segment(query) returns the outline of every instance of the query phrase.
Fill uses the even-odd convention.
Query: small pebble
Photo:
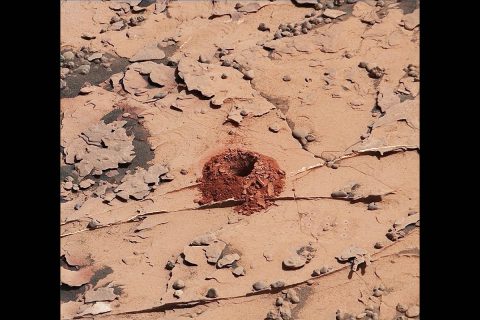
[[[308,29],[306,28],[302,28],[302,33],[307,34],[308,33]]]
[[[310,286],[314,284],[314,281],[312,280],[307,280],[307,285],[309,285]]]
[[[226,73],[222,73],[221,78],[223,79],[227,79],[228,77],[228,75]]]
[[[187,175],[188,174],[188,170],[184,169],[181,169],[180,172],[182,175]]]
[[[64,53],[63,56],[64,60],[66,61],[73,60],[75,56],[75,55],[72,51],[68,51]]]
[[[363,61],[359,63],[358,66],[358,67],[362,68],[366,68],[367,67],[367,63]]]
[[[334,8],[334,1],[327,1],[325,5],[327,8],[332,9]]]
[[[90,65],[81,65],[81,66],[77,68],[77,70],[80,74],[85,75],[89,73],[90,71]]]
[[[313,134],[309,134],[305,136],[305,138],[308,142],[312,142],[316,140],[316,138]]]
[[[266,283],[262,281],[257,281],[259,282],[255,282],[252,286],[255,291],[258,291],[263,290],[269,287],[267,285]]]
[[[181,290],[175,290],[173,294],[175,296],[173,297],[179,298],[183,295],[183,291]]]
[[[218,296],[218,292],[216,288],[210,288],[207,292],[206,297],[211,298],[217,298]]]
[[[373,291],[373,296],[378,297],[382,296],[383,293],[382,290],[376,289]]]
[[[374,248],[376,249],[380,249],[384,247],[383,243],[379,242],[377,242],[374,244]]]
[[[201,55],[200,54],[199,59],[198,61],[202,63],[208,63],[210,62],[208,58],[203,55]]]
[[[341,191],[336,191],[331,194],[331,197],[336,198],[343,198],[348,196],[349,195],[345,192],[340,190]]]
[[[373,203],[369,203],[367,207],[368,210],[377,210],[379,209],[377,205],[375,204],[377,203],[371,202]]]
[[[324,21],[327,25],[328,24],[332,22],[332,19],[330,18],[325,18]]]
[[[74,191],[78,191],[79,190],[79,186],[77,184],[73,184],[72,190]]]
[[[285,286],[285,282],[281,280],[277,281],[271,284],[271,288],[273,289],[277,289],[281,288]]]
[[[248,70],[244,72],[244,77],[246,80],[250,80],[254,79],[254,71],[252,70]]]
[[[345,53],[345,57],[349,59],[353,57],[353,56],[350,52],[346,52],[348,53]]]
[[[287,82],[291,81],[291,77],[288,75],[286,75],[282,77],[283,81]]]
[[[235,8],[236,9],[238,10],[239,9],[243,7],[243,4],[239,3],[236,3]]]
[[[165,269],[170,270],[171,270],[175,267],[175,263],[174,262],[169,260],[166,264],[165,267]]]
[[[245,110],[241,110],[240,115],[243,116],[247,116],[248,114],[249,113]]]
[[[83,33],[81,37],[86,40],[91,40],[96,38],[96,36],[90,33]]]
[[[238,277],[239,276],[244,276],[245,274],[245,269],[243,267],[239,266],[235,268],[234,268],[232,272],[234,275]]]
[[[78,203],[74,206],[74,210],[79,210],[81,208],[82,204]]]
[[[271,124],[269,127],[269,129],[270,131],[275,133],[279,132],[280,129],[278,125],[276,124]]]
[[[88,223],[87,228],[92,230],[98,228],[100,224],[97,220],[93,219]]]
[[[291,303],[296,304],[300,302],[300,297],[299,299],[298,295],[294,294],[296,295],[292,295],[290,298],[290,301]]]
[[[318,3],[317,4],[316,3],[314,7],[316,11],[321,10],[322,10],[324,6],[322,5],[324,4]]]
[[[301,31],[297,29],[295,29],[295,31],[293,33],[294,36],[299,36],[301,33]]]
[[[168,173],[165,174],[160,177],[160,178],[162,182],[167,182],[172,181],[174,180],[174,176],[172,174]]]
[[[409,216],[417,214],[417,212],[415,211],[410,211],[408,212],[408,216]]]
[[[271,30],[264,24],[266,23],[260,23],[258,27],[258,30],[261,31],[267,31]]]
[[[396,310],[399,312],[403,313],[407,311],[408,309],[408,307],[400,303],[398,303],[396,307]]]
[[[405,314],[408,318],[413,318],[419,316],[420,312],[420,310],[419,306],[411,306],[413,307],[409,307]]]
[[[278,297],[276,300],[275,304],[276,306],[280,306],[283,305],[284,301],[282,297]]]
[[[172,288],[176,290],[179,290],[184,288],[185,286],[185,284],[183,280],[179,279],[178,279],[172,284]]]

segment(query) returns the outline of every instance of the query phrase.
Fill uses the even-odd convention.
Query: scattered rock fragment
[[[288,75],[284,75],[286,76],[283,76],[282,80],[286,82],[287,82],[291,81],[291,77]]]
[[[211,298],[217,298],[218,296],[218,292],[216,288],[210,288],[207,292],[206,297]]]
[[[374,244],[374,248],[376,249],[380,249],[384,247],[383,243],[381,242],[377,242]]]
[[[218,259],[217,266],[219,268],[227,267],[231,265],[236,261],[240,260],[240,256],[238,254],[234,253],[235,254],[230,254],[226,255],[219,260]]]
[[[366,250],[361,248],[355,247],[350,247],[346,249],[339,255],[340,256],[334,257],[340,262],[348,262],[352,263],[352,269],[353,271],[357,271],[359,265],[365,263],[365,265],[369,265],[371,263],[371,259],[370,256]]]
[[[247,80],[253,80],[255,76],[254,73],[254,72],[251,68],[250,70],[244,71],[244,78]]]
[[[215,241],[217,240],[215,235],[212,233],[207,233],[207,234],[199,236],[193,239],[190,243],[190,245],[195,246],[205,246],[209,245]]]
[[[419,306],[416,305],[414,306],[409,307],[405,314],[408,318],[413,318],[418,317],[420,313],[420,309]]]
[[[298,269],[302,267],[306,264],[307,260],[306,258],[297,254],[295,254],[283,260],[283,265],[285,269],[293,270],[294,269]]]
[[[183,294],[183,290],[175,290],[173,294],[174,297],[176,298],[180,298]]]
[[[367,207],[368,210],[377,210],[379,209],[377,204],[373,202],[371,203],[369,203]]]
[[[252,286],[255,291],[257,291],[264,290],[268,288],[268,286],[265,282],[261,281],[256,281],[258,282],[255,282]]]
[[[400,303],[398,303],[396,307],[396,309],[398,312],[405,313],[408,309],[408,307]]]
[[[276,300],[275,304],[276,306],[280,306],[283,305],[284,301],[282,297],[278,297]]]
[[[184,260],[188,263],[192,265],[198,266],[199,265],[204,261],[205,257],[204,251],[199,247],[193,246],[185,246],[183,252],[184,256]]]
[[[260,23],[258,27],[258,30],[261,31],[270,31],[270,27],[269,29],[265,24],[266,23]]]
[[[78,314],[77,312],[77,316],[82,316],[92,314],[90,315],[95,315],[103,313],[109,312],[112,310],[109,303],[105,302],[97,302],[92,305],[84,305],[86,306],[80,308]]]
[[[269,126],[269,130],[272,132],[276,133],[279,132],[280,128],[278,125],[279,124],[274,124],[276,123],[272,124]]]
[[[274,289],[279,289],[284,287],[285,286],[285,282],[283,280],[279,280],[271,284],[271,288]]]
[[[175,266],[175,262],[174,262],[170,260],[168,261],[167,262],[165,266],[165,269],[170,270],[172,270]]]
[[[100,222],[95,219],[93,219],[88,223],[87,228],[91,230],[98,228],[101,225]]]
[[[152,60],[157,60],[165,58],[165,54],[163,50],[162,50],[156,45],[151,45],[146,47],[139,50],[129,61],[132,62],[136,62]]]
[[[93,34],[89,33],[83,33],[81,37],[86,40],[91,40],[96,38],[97,37]]]
[[[172,284],[172,288],[176,290],[179,290],[184,288],[185,286],[185,282],[183,280],[179,279],[178,279]]]
[[[239,266],[235,268],[232,271],[232,273],[237,277],[246,275],[245,274],[245,269],[241,266]]]
[[[76,70],[76,72],[81,73],[79,74],[85,75],[89,73],[90,71],[90,65],[83,65],[79,66]]]
[[[226,245],[224,242],[215,242],[217,243],[210,244],[205,250],[205,255],[207,259],[207,262],[211,264],[216,264],[218,261]]]
[[[335,19],[341,16],[346,14],[346,12],[339,10],[332,9],[328,8],[323,12],[323,16],[328,18]]]

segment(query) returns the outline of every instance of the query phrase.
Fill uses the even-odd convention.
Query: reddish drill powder
[[[280,169],[276,161],[272,158],[254,152],[238,149],[228,149],[228,150],[211,158],[204,166],[200,187],[203,197],[199,203],[203,205],[215,201],[220,201],[232,198],[236,200],[242,200],[245,202],[234,209],[242,214],[247,215],[263,210],[273,203],[272,198],[281,193],[285,183],[285,172]]]

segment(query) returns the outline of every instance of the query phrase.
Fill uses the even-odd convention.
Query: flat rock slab
[[[346,12],[339,10],[331,9],[327,9],[323,12],[323,16],[334,19],[346,14]]]

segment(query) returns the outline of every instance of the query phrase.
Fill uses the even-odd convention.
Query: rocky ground
[[[419,319],[419,82],[419,1],[405,0],[326,1],[320,0],[234,1],[65,1],[61,1],[60,89],[61,93],[61,258],[61,319],[294,319]]]

